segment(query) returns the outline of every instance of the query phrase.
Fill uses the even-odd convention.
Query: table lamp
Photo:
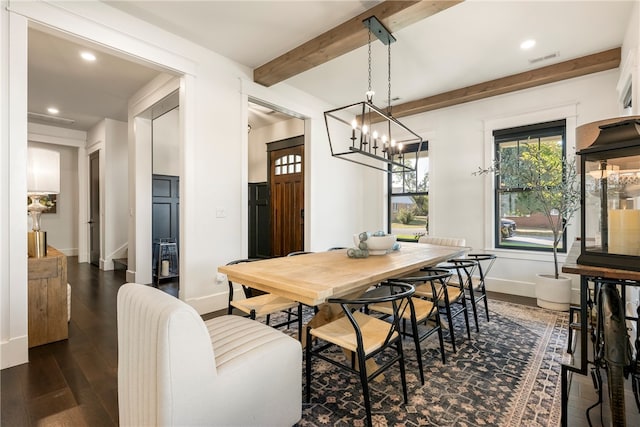
[[[46,256],[47,245],[46,238],[46,232],[40,230],[40,217],[42,212],[50,208],[41,203],[41,197],[53,194],[58,194],[60,187],[60,154],[56,151],[45,149],[28,147],[28,152],[27,175],[27,194],[31,201],[28,207],[28,211],[32,219],[32,231],[28,232],[28,253],[30,257],[40,258]]]

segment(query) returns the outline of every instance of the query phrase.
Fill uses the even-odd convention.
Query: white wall
[[[127,245],[128,235],[127,228],[122,226],[128,222],[128,148],[127,123],[109,119],[103,119],[88,132],[86,156],[82,161],[86,163],[88,171],[89,155],[99,150],[100,186],[99,190],[100,196],[100,224],[100,268],[104,270],[110,270],[114,268],[113,259],[124,257],[127,251]],[[89,176],[83,176],[84,179],[89,180]]]
[[[105,223],[104,234],[104,240],[103,269],[108,270],[113,270],[113,259],[121,258],[125,256],[127,252],[128,229],[124,226],[128,220],[128,150],[127,123],[110,119],[105,119],[106,125],[105,151],[104,210]]]
[[[253,128],[248,134],[249,139],[248,156],[248,180],[252,183],[266,182],[268,177],[267,162],[268,160],[266,144],[272,142],[302,135],[304,134],[304,120],[293,118],[288,120],[282,121],[269,126],[265,126],[258,128]]]
[[[536,273],[553,272],[552,255],[511,250],[495,250],[493,244],[493,191],[491,185],[491,177],[479,177],[471,175],[479,166],[486,167],[490,165],[493,143],[489,126],[496,123],[506,127],[518,126],[556,119],[569,118],[567,132],[567,152],[575,150],[575,126],[610,117],[616,117],[619,113],[616,89],[618,70],[612,70],[569,80],[405,118],[402,120],[409,128],[428,125],[430,165],[430,234],[465,238],[468,245],[479,251],[487,250],[495,253],[499,256],[487,285],[490,290],[535,297],[533,281]],[[579,217],[572,221],[568,236],[569,245],[579,233]],[[578,285],[577,280],[574,285],[577,291]],[[573,293],[577,302],[577,292]]]

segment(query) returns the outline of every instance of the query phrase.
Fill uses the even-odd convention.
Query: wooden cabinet
[[[47,247],[47,257],[39,258],[28,258],[28,346],[32,347],[68,338],[67,284],[67,259],[65,255],[52,247]]]

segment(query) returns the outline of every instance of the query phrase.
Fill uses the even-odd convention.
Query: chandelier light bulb
[[[357,128],[357,121],[354,119],[351,123],[352,128],[355,129]]]
[[[387,135],[382,135],[381,140],[382,138],[382,142],[386,144],[387,140],[388,140]]]
[[[393,139],[391,139],[390,143],[391,147],[395,147],[396,145],[396,141]]]
[[[371,103],[373,99],[374,94],[375,96],[375,91],[370,90],[365,93],[367,102]]]
[[[398,150],[401,151],[402,151],[403,147],[403,145],[404,144],[400,143],[398,145]]]
[[[374,139],[377,139],[378,137],[378,133],[377,131],[373,131],[372,135]]]
[[[367,125],[363,125],[362,128],[362,133],[366,135],[368,132],[368,127]]]

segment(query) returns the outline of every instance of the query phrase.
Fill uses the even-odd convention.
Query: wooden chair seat
[[[420,285],[416,287],[415,295],[422,298],[433,299],[433,294],[431,286],[424,284],[426,285]],[[447,293],[449,298],[449,302],[452,303],[456,301],[460,298],[462,292],[459,286],[447,286]],[[435,284],[438,293],[440,293],[440,290],[443,286],[439,284]]]
[[[347,317],[342,317],[318,328],[311,329],[311,335],[351,351],[355,352],[357,348],[357,342],[355,330]],[[391,327],[389,323],[369,315],[359,312],[354,312],[353,316],[358,324],[362,333],[363,347],[365,355],[369,354],[382,347],[386,340]],[[394,339],[397,335],[396,331],[391,338]]]
[[[244,299],[231,301],[231,305],[249,315],[254,312],[256,317],[264,316],[281,311],[284,311],[297,308],[298,303],[287,298],[278,296],[271,294],[264,294],[258,296]]]
[[[420,323],[429,317],[433,311],[433,302],[419,298],[412,298],[415,313],[416,321]],[[393,308],[391,303],[387,302],[385,303],[381,303],[370,305],[368,309],[384,314],[393,315]],[[405,310],[403,313],[402,318],[407,320],[411,320],[411,314],[409,310]]]

